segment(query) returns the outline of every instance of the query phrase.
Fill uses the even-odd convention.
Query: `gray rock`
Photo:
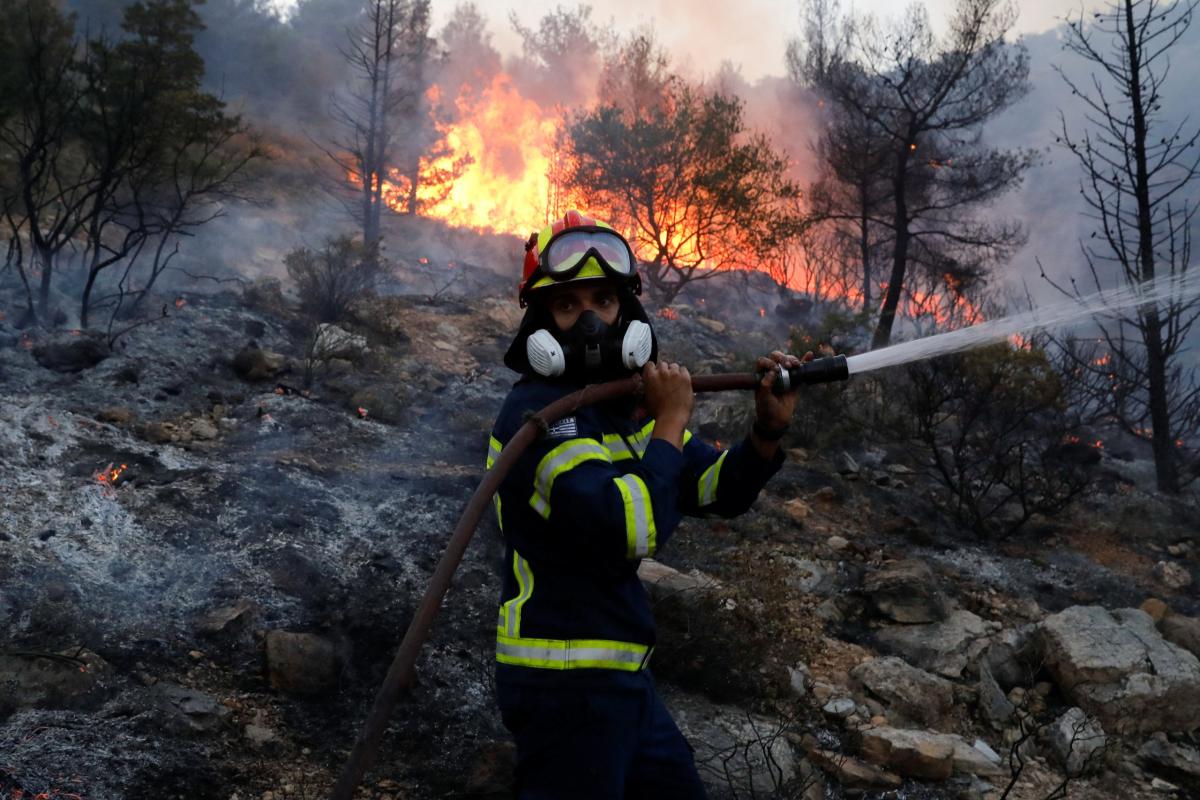
[[[811,762],[825,772],[835,777],[840,785],[847,789],[860,790],[891,790],[900,788],[903,782],[902,778],[898,775],[842,753],[814,748],[807,753]]]
[[[169,729],[181,733],[214,733],[229,718],[232,712],[210,695],[201,691],[177,685],[160,683],[154,688],[158,698],[157,706],[161,713],[160,721]]]
[[[863,589],[874,609],[880,614],[897,622],[910,624],[935,622],[944,619],[948,612],[948,604],[929,565],[920,560],[910,559],[888,565],[875,572],[868,574],[864,580]]]
[[[1179,590],[1184,589],[1191,585],[1193,580],[1191,574],[1187,568],[1177,563],[1169,561],[1159,561],[1155,566],[1153,572],[1155,578],[1170,589]]]
[[[1200,619],[1172,613],[1165,616],[1158,625],[1158,629],[1166,640],[1181,647],[1200,658]]]
[[[991,638],[980,659],[981,664],[985,663],[996,682],[1006,692],[1017,686],[1025,686],[1031,683],[1038,668],[1040,657],[1037,645],[1037,625],[1029,624],[1014,628],[1008,628]]]
[[[1075,606],[1047,618],[1040,626],[1040,637],[1048,670],[1061,690],[1083,710],[1098,717],[1107,726],[1120,732],[1187,731],[1200,725],[1200,659],[1161,637],[1149,615],[1138,609],[1121,609],[1111,612],[1096,606]]]
[[[949,735],[930,732],[881,727],[862,731],[862,754],[867,761],[895,771],[904,777],[941,781],[948,779],[952,773],[956,737]]]
[[[326,694],[336,689],[340,665],[334,646],[327,640],[313,634],[278,631],[270,631],[266,637],[266,652],[268,676],[271,687],[284,692],[307,695]]]
[[[860,471],[860,467],[853,457],[847,451],[843,451],[835,460],[835,467],[839,474],[846,475],[857,475]]]
[[[671,692],[665,698],[674,718],[693,749],[702,779],[714,793],[720,788],[727,793],[731,789],[749,796],[776,796],[781,786],[795,780],[803,768],[803,762],[793,750],[786,736],[784,724],[776,719],[759,715],[748,715],[746,711],[732,707],[716,705],[699,696]]]
[[[951,708],[954,701],[954,687],[950,682],[914,667],[897,657],[874,658],[859,665],[850,670],[851,677],[858,681],[869,691],[893,709],[908,718],[929,725],[936,725]]]
[[[97,707],[112,693],[112,671],[106,660],[88,650],[73,649],[57,653],[13,653],[0,655],[0,719],[22,709],[56,709],[89,710]]]
[[[904,730],[890,727],[879,727],[862,731],[862,752],[867,760],[894,770],[903,776],[928,780],[945,780],[955,773],[985,777],[999,776],[1005,774],[998,755],[988,746],[976,747],[959,736],[931,731]]]
[[[60,333],[36,344],[32,350],[35,360],[42,366],[53,371],[63,373],[76,373],[93,367],[112,354],[103,335],[85,333],[78,335],[71,335]]]
[[[638,576],[652,598],[657,602],[671,597],[687,601],[701,599],[720,587],[720,583],[714,578],[698,570],[683,573],[653,559],[643,559],[638,566]]]
[[[959,678],[967,666],[978,658],[987,646],[987,637],[996,628],[995,624],[986,622],[972,612],[960,609],[952,612],[944,621],[922,625],[905,625],[891,626],[878,632],[877,639],[885,649],[900,655],[913,664],[949,678]]]
[[[848,717],[856,711],[857,705],[853,699],[844,697],[830,699],[823,707],[821,711],[830,716],[843,719]]]
[[[224,635],[235,636],[244,630],[259,608],[254,602],[242,600],[231,606],[220,607],[205,614],[197,621],[196,630],[199,635],[206,636],[219,636]]]
[[[806,664],[799,662],[793,666],[788,667],[789,680],[790,686],[794,694],[798,697],[806,696],[813,685],[813,677],[810,670]]]
[[[1046,742],[1059,764],[1065,768],[1069,776],[1077,776],[1096,771],[1103,765],[1103,756],[1108,742],[1100,723],[1078,708],[1071,708],[1060,716],[1046,731]]]
[[[979,669],[978,694],[978,706],[982,717],[996,730],[1003,730],[1015,712],[1015,707],[1005,694],[993,676],[991,669],[986,660],[981,659]]]
[[[818,562],[806,559],[797,559],[784,557],[791,568],[791,575],[788,581],[792,587],[803,593],[827,596],[836,589],[837,581],[837,576],[835,571]]]
[[[1153,735],[1140,748],[1138,754],[1142,761],[1155,771],[1163,773],[1168,779],[1183,781],[1200,781],[1200,750],[1190,745],[1171,742],[1165,734],[1160,732]]]

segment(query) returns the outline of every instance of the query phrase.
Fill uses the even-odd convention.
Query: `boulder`
[[[960,609],[954,611],[941,622],[921,625],[894,625],[877,632],[877,641],[886,650],[900,655],[913,664],[948,678],[959,678],[967,666],[978,658],[987,647],[989,635],[998,628],[998,624],[986,622],[972,612]]]
[[[1192,653],[1162,638],[1149,615],[1139,609],[1119,609],[1111,612],[1099,606],[1075,606],[1046,618],[1038,628],[1047,669],[1065,695],[1080,708],[1119,732],[1186,731],[1200,724],[1200,662]]]
[[[986,743],[979,742],[974,746],[959,736],[929,731],[906,730],[890,727],[880,727],[862,731],[862,753],[868,761],[894,770],[903,776],[927,780],[945,780],[955,773],[991,777],[1005,774],[1000,758]]]
[[[734,790],[740,795],[767,797],[776,796],[780,787],[796,780],[804,768],[803,760],[796,754],[786,734],[787,729],[784,723],[776,719],[756,714],[750,715],[744,710],[729,706],[716,705],[701,696],[672,693],[666,700],[674,718],[693,749],[697,764],[711,764],[715,770],[702,770],[702,777],[709,776],[716,781],[712,789]]]
[[[954,686],[948,681],[916,668],[897,657],[885,657],[868,660],[852,669],[849,674],[874,695],[894,710],[913,720],[929,725],[936,725],[951,708],[954,701]]]
[[[947,602],[929,565],[917,559],[908,559],[888,565],[866,576],[863,585],[863,590],[874,609],[881,615],[897,622],[911,624],[935,622],[945,619],[949,610]]]
[[[714,578],[698,570],[693,569],[687,573],[683,573],[656,560],[647,558],[642,560],[638,567],[638,576],[652,598],[657,602],[667,598],[698,599],[708,593],[720,588],[720,583]]]
[[[314,634],[279,631],[270,631],[266,637],[266,657],[269,682],[272,688],[289,693],[308,695],[326,694],[336,689],[341,665],[332,642]]]
[[[1158,626],[1160,632],[1166,640],[1184,649],[1200,658],[1200,619],[1172,613],[1165,616]]]
[[[995,681],[1003,690],[1008,691],[1015,687],[1029,685],[1039,668],[1041,658],[1037,644],[1037,625],[1029,624],[1006,629],[991,638],[980,659],[980,663],[986,665]]]
[[[112,353],[103,335],[87,334],[68,335],[59,333],[34,345],[32,352],[35,359],[41,366],[59,373],[76,373],[93,367],[108,357]]]
[[[1200,750],[1190,745],[1171,742],[1164,733],[1156,733],[1143,744],[1138,753],[1139,757],[1148,767],[1172,780],[1183,782],[1200,782]]]
[[[862,754],[867,761],[895,771],[905,777],[941,781],[948,779],[952,775],[956,736],[923,731],[905,730],[888,727],[880,727],[862,731]]]
[[[157,696],[156,706],[159,711],[159,722],[169,730],[179,733],[212,733],[217,731],[232,714],[231,709],[218,702],[213,696],[201,691],[173,684],[158,683],[154,690]]]
[[[217,608],[204,614],[196,623],[196,632],[202,636],[235,636],[242,632],[258,610],[258,606],[250,601],[243,600],[233,605]]]
[[[235,354],[230,364],[237,375],[247,381],[261,381],[273,378],[283,372],[286,366],[286,357],[281,354],[263,350],[257,347],[247,346]]]
[[[1016,707],[1007,697],[996,680],[986,659],[981,659],[979,666],[978,697],[978,705],[981,716],[996,730],[1003,730],[1016,711]]]
[[[335,358],[346,359],[353,362],[369,350],[366,337],[359,335],[353,334],[337,326],[329,323],[321,323],[316,326],[313,342],[312,353],[315,358],[321,360],[327,360]]]
[[[1190,586],[1193,580],[1190,571],[1185,567],[1177,563],[1169,561],[1158,561],[1153,570],[1154,577],[1167,587],[1174,590],[1181,590]]]
[[[75,648],[58,653],[12,652],[0,654],[0,720],[21,709],[59,709],[86,710],[98,707],[111,693],[111,668],[105,660],[91,651]]]
[[[835,777],[844,788],[856,790],[891,790],[900,788],[903,782],[900,776],[845,754],[818,748],[808,750],[808,757],[811,762],[823,771]]]
[[[791,587],[803,593],[824,596],[828,596],[835,590],[837,583],[836,567],[828,562],[823,563],[807,559],[797,559],[785,556],[784,559],[791,569],[791,574],[788,581]]]
[[[1074,777],[1099,770],[1103,763],[1104,752],[1107,746],[1107,739],[1099,722],[1078,708],[1071,708],[1060,716],[1047,730],[1045,736],[1047,745],[1059,764],[1066,769],[1068,776]]]

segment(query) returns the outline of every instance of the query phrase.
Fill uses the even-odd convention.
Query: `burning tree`
[[[1166,4],[1156,0],[1119,0],[1085,24],[1081,18],[1068,19],[1065,47],[1100,69],[1087,89],[1058,68],[1061,75],[1086,108],[1091,128],[1080,135],[1069,132],[1064,117],[1061,141],[1079,160],[1085,174],[1080,191],[1099,230],[1100,246],[1082,245],[1095,287],[1102,290],[1111,271],[1127,286],[1154,283],[1180,286],[1170,303],[1141,305],[1135,313],[1115,312],[1097,323],[1106,350],[1101,356],[1094,347],[1069,347],[1077,368],[1093,376],[1094,397],[1123,429],[1152,443],[1159,490],[1176,494],[1185,480],[1181,473],[1183,436],[1200,428],[1200,383],[1195,369],[1188,370],[1180,363],[1188,337],[1200,314],[1200,298],[1184,296],[1182,282],[1190,267],[1191,225],[1196,212],[1184,193],[1197,177],[1200,161],[1194,150],[1200,140],[1200,128],[1189,131],[1163,120],[1161,91],[1168,69],[1168,52],[1188,30],[1197,0]]]
[[[345,193],[347,175],[355,194],[344,201],[348,211],[361,227],[364,242],[377,242],[381,236],[381,220],[385,206],[411,215],[441,199],[418,194],[430,186],[447,190],[464,165],[459,162],[433,167],[446,153],[431,115],[432,91],[431,63],[436,43],[430,36],[430,0],[368,0],[362,21],[348,32],[348,44],[342,52],[353,74],[353,87],[331,100],[332,118],[345,131],[325,152],[337,166],[336,190],[340,195]]]
[[[648,34],[635,35],[605,66],[600,95],[608,101],[574,117],[565,134],[571,163],[569,183],[592,208],[608,208],[617,225],[631,232],[631,243],[641,259],[650,289],[667,304],[691,281],[710,277],[725,269],[754,266],[773,257],[804,228],[795,203],[800,191],[787,176],[788,160],[763,136],[746,131],[741,100],[689,84],[669,70],[668,60]]]
[[[887,345],[905,292],[914,297],[912,266],[920,266],[930,286],[956,296],[983,277],[990,265],[1006,257],[1024,239],[1018,225],[985,221],[969,214],[1017,185],[1033,158],[1030,152],[990,148],[981,141],[982,124],[1021,98],[1027,89],[1028,60],[1023,48],[1004,43],[1016,13],[998,0],[959,0],[945,39],[935,38],[923,6],[911,6],[903,20],[885,27],[871,17],[846,23],[844,40],[823,41],[835,27],[827,20],[837,6],[824,6],[824,23],[810,26],[810,42],[792,47],[793,74],[808,82],[836,105],[818,151],[827,158],[827,176],[813,191],[821,203],[815,208],[824,218],[846,228],[848,239],[858,246],[866,296],[870,290],[874,247],[889,244],[891,265],[873,343],[876,348]]]

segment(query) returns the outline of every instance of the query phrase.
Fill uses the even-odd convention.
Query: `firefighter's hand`
[[[772,391],[772,387],[779,376],[779,368],[792,368],[798,366],[804,361],[811,361],[815,355],[810,351],[801,358],[775,350],[768,356],[760,357],[757,361],[757,371],[766,372],[756,391],[755,399],[756,409],[756,420],[763,429],[776,430],[784,428],[790,423],[794,412],[797,392],[795,387],[781,395],[777,395]]]
[[[647,362],[642,371],[645,391],[644,403],[647,410],[656,420],[653,437],[667,440],[681,450],[684,430],[689,422],[694,400],[690,374],[686,368],[676,363],[663,363]]]

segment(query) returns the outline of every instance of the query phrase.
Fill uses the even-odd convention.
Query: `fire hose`
[[[583,407],[636,393],[642,387],[640,375],[587,386],[552,403],[530,417],[506,445],[469,500],[441,557],[377,695],[371,711],[331,795],[331,800],[350,800],[373,760],[393,710],[401,695],[415,680],[415,662],[469,542],[491,499],[521,454],[558,420]],[[846,356],[836,355],[805,362],[797,367],[781,371],[773,385],[780,394],[797,386],[847,380],[849,376]],[[693,376],[693,392],[700,393],[757,389],[763,377],[761,373],[732,373],[719,375]]]

